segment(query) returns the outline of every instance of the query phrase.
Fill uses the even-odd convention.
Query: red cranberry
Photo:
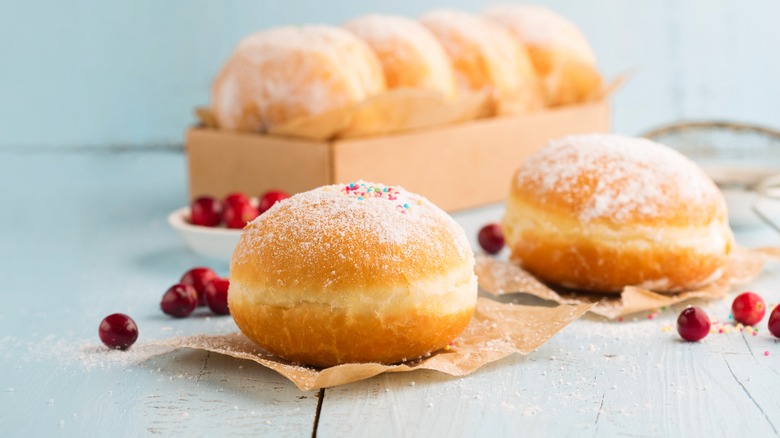
[[[689,307],[682,311],[677,320],[677,328],[678,332],[683,339],[693,342],[701,340],[709,333],[711,325],[710,321],[706,313],[701,309],[697,307]]]
[[[137,340],[138,334],[138,329],[134,320],[125,314],[119,313],[115,313],[104,318],[100,324],[99,329],[99,336],[102,342],[108,347],[114,349],[124,350],[130,347]]]
[[[242,204],[246,203],[250,203],[249,197],[243,193],[239,192],[235,192],[230,194],[225,197],[223,203],[223,207],[226,208],[230,205],[238,203]]]
[[[758,295],[752,292],[744,292],[735,298],[732,305],[732,313],[734,320],[745,325],[755,325],[762,320],[766,312],[766,306],[764,300]]]
[[[289,198],[289,194],[282,191],[276,190],[272,190],[265,193],[260,197],[258,210],[259,214],[263,214],[269,209],[277,202]]]
[[[206,284],[206,301],[209,308],[216,314],[221,315],[225,315],[229,314],[227,296],[228,298],[229,280],[226,278],[217,278]]]
[[[503,249],[505,242],[503,232],[499,223],[491,223],[481,228],[478,234],[478,242],[485,252],[492,254],[497,254]]]
[[[198,302],[198,306],[206,306],[205,297],[205,288],[208,283],[219,276],[212,269],[205,267],[196,267],[186,272],[181,278],[179,282],[193,287],[197,293]]]
[[[780,304],[778,304],[771,313],[769,319],[768,324],[768,328],[771,333],[776,337],[780,338]]]
[[[167,290],[163,296],[160,304],[162,311],[166,314],[174,317],[181,318],[188,316],[194,311],[197,306],[198,302],[197,294],[195,290],[192,286],[180,283],[172,286]]]
[[[223,218],[227,228],[236,229],[241,229],[245,227],[247,223],[255,219],[258,215],[257,209],[247,202],[245,203],[236,203],[227,205],[223,213]]]
[[[195,225],[211,227],[215,227],[219,225],[221,221],[222,204],[213,198],[205,196],[202,196],[192,201],[190,208],[190,222]]]

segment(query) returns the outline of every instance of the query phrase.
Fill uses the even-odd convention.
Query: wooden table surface
[[[231,317],[210,317],[206,313],[175,321],[159,312],[159,298],[190,267],[206,264],[227,275],[228,264],[204,259],[190,253],[165,221],[166,214],[185,203],[185,172],[182,152],[169,150],[0,150],[0,193],[5,212],[0,217],[0,278],[4,305],[0,309],[0,436],[141,436],[159,434],[277,436],[443,436],[509,435],[514,436],[772,436],[780,431],[780,343],[768,334],[765,318],[756,337],[736,331],[708,336],[702,343],[683,343],[671,328],[682,305],[661,311],[651,319],[645,313],[618,323],[588,316],[573,323],[536,351],[526,356],[516,355],[486,366],[464,379],[423,371],[382,376],[322,391],[303,392],[276,373],[250,362],[202,352],[177,351],[155,356],[146,342],[182,334],[234,332]],[[140,342],[128,352],[108,351],[100,345],[96,328],[103,317],[114,312],[127,312],[139,323]],[[780,303],[780,266],[773,264],[752,284],[739,288],[761,293],[769,303]],[[500,218],[500,205],[456,214],[472,239],[480,225]],[[746,245],[780,245],[780,237],[766,227],[737,231],[737,240]],[[702,305],[711,317],[727,320],[731,299]]]

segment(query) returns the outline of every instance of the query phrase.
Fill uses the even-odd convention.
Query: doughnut
[[[379,59],[383,69],[388,88],[411,88],[437,91],[448,98],[455,98],[457,91],[455,78],[451,63],[444,49],[432,33],[418,22],[405,17],[385,15],[368,15],[352,20],[343,26],[356,35],[371,47]]]
[[[258,132],[300,118],[313,116],[353,105],[381,92],[386,88],[381,66],[375,54],[363,41],[344,29],[322,25],[306,25],[308,26],[275,28],[250,35],[240,42],[214,81],[212,89],[212,110],[220,129]]]
[[[295,195],[276,204],[246,227],[231,259],[228,305],[235,322],[244,334],[268,352],[292,362],[319,367],[327,367],[345,363],[396,363],[425,356],[448,345],[468,324],[475,309],[477,294],[474,257],[464,232],[453,219],[425,198],[400,188],[360,181],[354,183],[325,186]]]
[[[549,106],[556,106],[582,102],[597,95],[602,87],[602,82],[596,66],[595,56],[590,45],[578,27],[565,18],[545,7],[525,5],[493,6],[485,11],[483,15],[508,30],[527,47],[534,67],[542,81]]]
[[[498,108],[497,112],[506,112],[499,107],[507,101],[522,101],[522,109],[535,109],[541,99],[538,80],[525,48],[507,31],[482,17],[455,10],[437,10],[428,13],[420,18],[420,22],[434,33],[445,49],[451,60],[460,89],[474,91],[489,90],[497,102]]]
[[[712,180],[694,163],[675,150],[649,140],[606,134],[587,134],[566,137],[549,143],[526,160],[517,171],[511,185],[502,226],[512,259],[518,261],[523,268],[545,282],[571,289],[602,292],[620,292],[626,286],[636,286],[660,292],[673,292],[695,289],[721,277],[733,244],[733,237],[728,224],[726,206],[723,196]]]

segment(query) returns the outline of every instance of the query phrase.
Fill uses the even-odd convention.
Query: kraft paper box
[[[186,143],[189,177],[189,194],[191,198],[203,195],[221,197],[238,190],[254,197],[272,189],[280,189],[292,194],[328,184],[345,183],[359,179],[391,185],[398,185],[425,196],[446,211],[455,211],[504,200],[513,173],[527,157],[552,139],[571,134],[609,131],[610,109],[606,100],[517,115],[486,118],[387,135],[320,141],[263,134],[241,133],[198,127],[188,130]]]

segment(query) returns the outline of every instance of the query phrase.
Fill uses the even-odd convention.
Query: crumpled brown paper
[[[592,304],[561,305],[554,307],[538,307],[500,303],[486,298],[479,298],[474,317],[463,333],[457,338],[449,349],[437,351],[428,357],[395,365],[386,365],[375,363],[347,364],[321,369],[317,369],[293,364],[267,353],[240,333],[225,335],[202,335],[176,338],[155,342],[158,346],[198,349],[254,361],[281,374],[290,380],[301,390],[310,390],[340,385],[366,379],[385,372],[406,372],[421,369],[434,370],[454,376],[468,375],[484,365],[501,359],[514,353],[527,354],[543,344],[559,331],[588,311]]]
[[[350,124],[346,128],[334,134],[336,138],[350,138],[385,134],[461,122],[491,115],[487,93],[462,93],[456,100],[448,100],[441,93],[416,89],[396,89],[368,99],[356,107]]]
[[[520,114],[545,109],[541,96],[535,97],[527,89],[516,96],[506,97],[499,102],[489,89],[474,92],[461,91],[456,99],[451,99],[436,91],[410,88],[400,88],[389,90],[350,106],[309,117],[303,117],[269,129],[268,134],[320,141],[382,135],[467,121],[480,118],[512,114]],[[616,91],[631,76],[631,72],[620,75],[611,81],[603,83],[585,102],[603,100]],[[209,108],[199,106],[194,112],[204,128],[219,129],[216,118]]]
[[[585,292],[554,290],[511,261],[501,261],[485,255],[478,256],[476,270],[480,288],[484,291],[497,296],[515,293],[525,293],[562,304],[576,305],[583,304],[592,304],[590,312],[612,319],[643,311],[649,311],[696,298],[710,300],[720,298],[726,295],[734,285],[748,283],[759,275],[768,260],[780,259],[780,247],[749,249],[737,247],[732,253],[723,276],[716,281],[698,289],[671,294],[664,294],[633,286],[628,286],[619,294],[601,294]]]
[[[390,90],[353,105],[314,116],[296,119],[269,129],[268,134],[302,138],[321,141],[337,138],[350,138],[374,135],[380,135],[460,122],[492,115],[490,97],[487,92],[462,93],[457,99],[449,99],[439,92],[419,89],[400,88]],[[195,113],[202,125],[208,128],[219,128],[215,117],[209,108],[196,108]]]

